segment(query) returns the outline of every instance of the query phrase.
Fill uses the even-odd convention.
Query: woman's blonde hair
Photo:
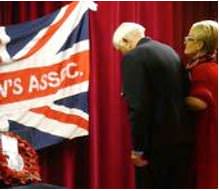
[[[197,37],[196,35],[197,40],[200,40],[204,42],[203,50],[207,53],[210,54],[214,53],[217,50],[218,46],[218,24],[216,21],[210,20],[202,20],[204,21],[197,22],[192,25],[191,30],[195,29],[197,32]]]

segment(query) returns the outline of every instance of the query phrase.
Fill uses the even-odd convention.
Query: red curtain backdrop
[[[89,137],[81,138],[65,143],[45,149],[39,152],[40,157],[43,181],[52,184],[62,185],[68,188],[134,188],[135,184],[134,177],[134,170],[130,162],[129,155],[131,146],[130,135],[130,126],[127,113],[127,105],[120,96],[120,62],[121,56],[114,50],[111,42],[114,29],[122,22],[127,21],[135,21],[147,27],[147,35],[173,46],[183,59],[183,39],[192,23],[204,19],[217,19],[217,2],[155,2],[151,1],[145,2],[121,2],[117,1],[111,2],[104,2],[98,1],[98,12],[90,12],[91,61],[90,94],[89,98],[90,124],[90,133]],[[26,2],[13,2],[5,1],[0,3],[0,25],[14,24],[31,20],[52,12],[69,2]]]

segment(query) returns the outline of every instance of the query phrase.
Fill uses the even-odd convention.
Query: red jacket
[[[203,62],[190,69],[191,87],[190,92],[190,96],[193,96],[199,98],[207,103],[208,105],[207,109],[194,113],[196,120],[196,127],[195,153],[195,162],[194,160],[196,175],[196,188],[217,188],[217,171],[218,173],[217,165],[218,161],[217,156],[218,147],[217,138],[218,133],[217,128],[217,110],[218,88],[218,80],[217,65],[215,61],[210,61],[208,62]]]

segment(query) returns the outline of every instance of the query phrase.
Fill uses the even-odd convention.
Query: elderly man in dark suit
[[[129,107],[129,113],[132,130],[133,149],[131,153],[131,158],[138,171],[143,171],[140,167],[144,167],[144,173],[148,174],[143,181],[143,185],[137,187],[158,188],[182,188],[186,186],[184,182],[186,173],[187,144],[188,140],[186,136],[185,130],[182,124],[183,96],[181,76],[181,68],[180,59],[176,52],[169,46],[145,36],[145,28],[137,23],[122,23],[116,30],[113,36],[113,44],[115,48],[124,54],[122,64],[123,90],[124,96],[128,103]],[[137,184],[140,179],[140,177],[137,177]]]

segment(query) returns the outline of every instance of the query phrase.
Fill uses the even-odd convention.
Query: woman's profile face
[[[196,55],[202,50],[203,46],[203,41],[198,38],[198,35],[199,37],[201,31],[200,30],[200,29],[196,27],[192,27],[189,32],[187,36],[185,38],[185,42],[184,40],[185,47],[184,52],[187,56],[192,57]]]

